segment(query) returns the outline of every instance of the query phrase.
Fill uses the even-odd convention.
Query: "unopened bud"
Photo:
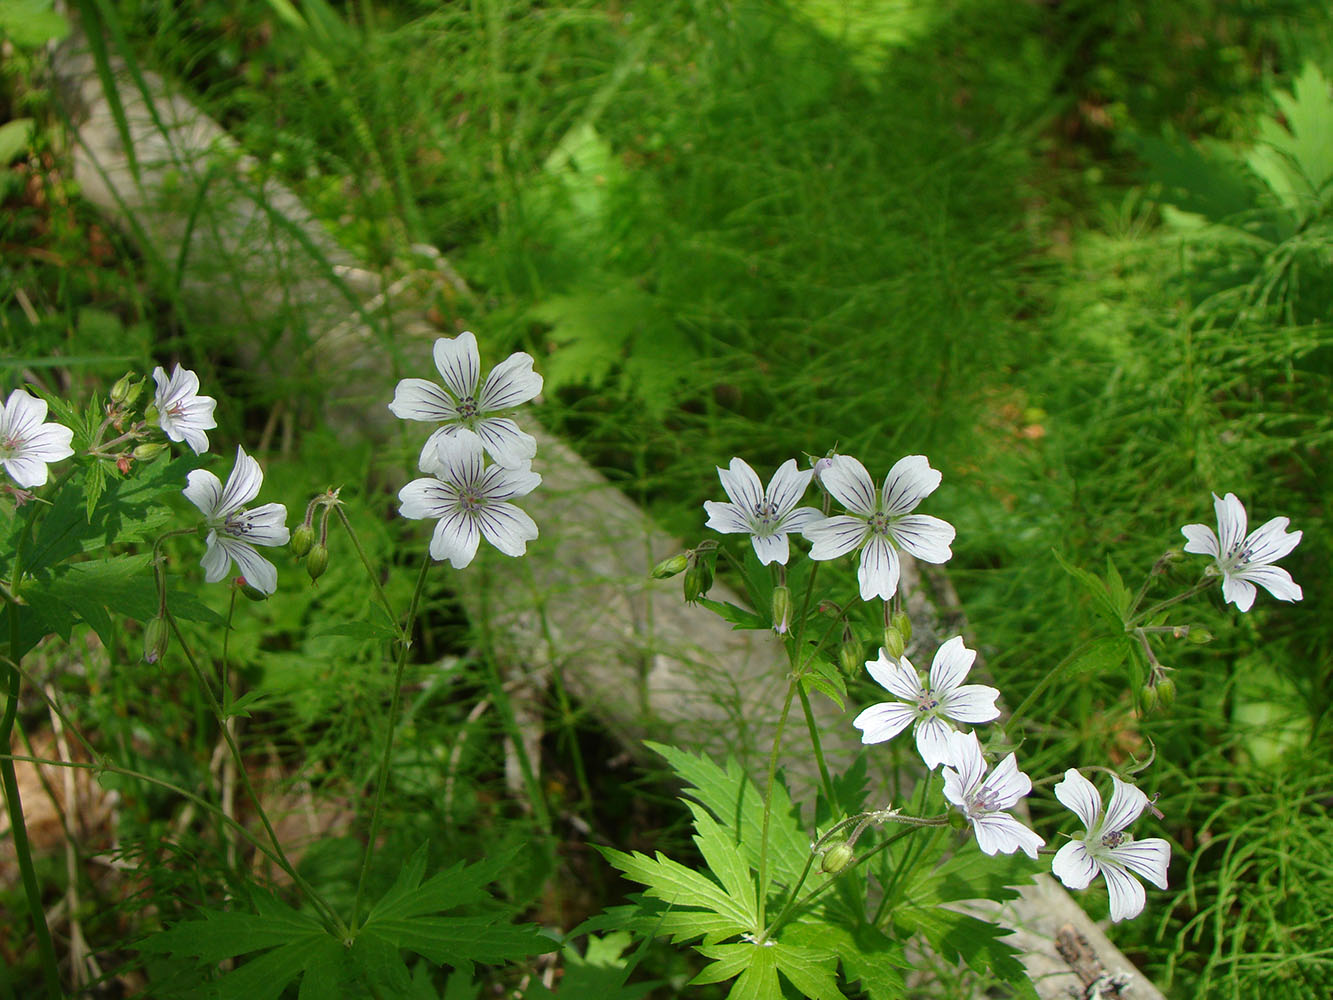
[[[1159,705],[1159,693],[1156,687],[1151,684],[1147,684],[1140,690],[1140,698],[1145,715],[1151,712]]]
[[[145,462],[150,461],[167,449],[168,445],[164,442],[152,442],[150,443],[140,444],[133,449],[132,456],[135,461]]]
[[[913,634],[911,620],[908,614],[902,611],[895,611],[890,619],[890,626],[898,630],[901,635],[904,643],[910,643]]]
[[[896,626],[891,625],[884,630],[884,651],[886,656],[897,661],[903,654],[907,644],[902,633]]]
[[[266,594],[246,581],[244,577],[237,577],[236,582],[239,589],[249,600],[256,602],[262,602],[267,600],[269,595]]]
[[[690,557],[690,564],[684,573],[683,584],[684,597],[687,603],[694,604],[710,589],[713,582],[713,572],[706,559]]]
[[[687,570],[689,560],[685,553],[679,553],[661,561],[652,569],[651,576],[656,579],[667,579]]]
[[[1191,644],[1202,645],[1209,643],[1214,638],[1211,632],[1198,626],[1190,626],[1186,638]]]
[[[1164,677],[1155,684],[1159,701],[1163,709],[1168,708],[1174,703],[1176,696],[1176,683],[1169,677]]]
[[[956,810],[951,809],[948,813],[948,825],[955,830],[962,830],[966,828],[968,824],[968,819],[964,814]]]
[[[110,400],[118,406],[122,406],[132,401],[138,394],[139,385],[136,383],[134,373],[128,372],[115,382],[110,391]]]
[[[785,635],[788,631],[790,623],[791,604],[789,588],[784,585],[776,586],[773,592],[771,606],[773,629],[778,635]]]
[[[329,558],[327,546],[322,543],[318,543],[311,548],[306,558],[306,569],[312,581],[317,580],[326,570]]]
[[[839,659],[843,672],[849,677],[856,677],[865,665],[863,644],[848,630],[839,649]]]
[[[825,851],[820,863],[821,871],[828,874],[836,874],[846,869],[853,859],[854,855],[852,847],[842,840]]]
[[[310,552],[315,540],[315,533],[312,526],[302,523],[292,533],[290,541],[290,549],[296,557],[304,557]]]
[[[154,664],[159,662],[167,649],[169,638],[169,631],[165,619],[159,616],[149,621],[144,630],[144,648],[143,659],[145,663]]]

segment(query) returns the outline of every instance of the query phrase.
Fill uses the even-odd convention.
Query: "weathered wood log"
[[[709,614],[684,606],[674,585],[647,579],[648,566],[684,546],[655,528],[638,508],[562,442],[541,433],[536,469],[544,476],[543,488],[524,502],[543,532],[523,560],[486,559],[467,580],[466,600],[507,662],[524,664],[534,676],[557,670],[569,688],[607,728],[631,746],[649,736],[720,756],[736,754],[755,775],[769,746],[786,685],[782,651],[771,635],[733,631]],[[220,127],[152,73],[143,73],[147,94],[122,75],[117,84],[140,168],[136,175],[91,61],[74,39],[53,57],[74,125],[76,176],[87,198],[138,236],[160,261],[174,262],[182,296],[197,308],[232,316],[265,330],[299,325],[320,347],[303,361],[345,370],[367,354],[374,335],[365,325],[379,309],[399,306],[372,274],[356,267],[285,187],[261,177]],[[1041,997],[1104,996],[1162,998],[1049,875],[1041,875],[996,916],[1011,927]],[[909,561],[902,581],[922,647],[939,638],[938,621],[957,616],[956,603],[924,586]],[[846,714],[817,698],[831,766],[844,766],[861,749]],[[366,396],[388,400],[393,388],[384,373],[367,372]],[[812,771],[800,757],[785,760],[798,796]],[[352,292],[370,304],[349,319],[348,297]],[[376,413],[353,420],[360,430],[374,430]],[[1114,993],[1102,976],[1121,976],[1128,985]],[[281,338],[269,344],[286,364]],[[443,268],[436,280],[457,280]],[[719,587],[712,596],[736,600]]]

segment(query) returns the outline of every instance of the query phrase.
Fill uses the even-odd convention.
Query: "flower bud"
[[[707,560],[692,556],[689,561],[689,565],[684,574],[683,583],[684,596],[687,603],[694,604],[707,593],[713,582],[713,571]]]
[[[150,461],[155,458],[164,451],[168,449],[168,445],[164,442],[152,442],[139,445],[134,448],[132,452],[132,458],[136,461],[145,462]]]
[[[1192,644],[1199,645],[1203,645],[1212,641],[1213,637],[1212,633],[1205,629],[1198,626],[1190,626],[1186,638]]]
[[[829,874],[836,874],[846,869],[853,859],[854,855],[852,847],[846,841],[839,841],[825,851],[820,863],[820,871]]]
[[[249,600],[256,602],[262,602],[267,600],[269,595],[266,594],[246,581],[244,577],[237,577],[236,582],[239,589]]]
[[[149,621],[144,630],[144,648],[143,659],[145,663],[154,664],[159,662],[167,649],[169,638],[169,630],[164,617],[158,616]]]
[[[299,558],[307,555],[313,546],[315,537],[314,529],[311,525],[302,523],[291,533],[290,546],[292,553]]]
[[[1144,714],[1152,713],[1159,703],[1159,693],[1156,687],[1152,684],[1147,684],[1140,690],[1140,698]]]
[[[785,635],[789,629],[791,608],[790,592],[788,587],[784,585],[776,586],[773,592],[771,606],[773,629],[778,635]]]
[[[136,384],[134,372],[128,372],[113,384],[110,393],[110,400],[118,406],[122,406],[133,401],[138,394],[139,384]]]
[[[863,645],[849,629],[844,635],[843,641],[839,649],[839,659],[843,672],[849,677],[856,677],[863,667],[865,662]]]
[[[686,570],[689,560],[686,554],[678,553],[658,563],[650,572],[653,579],[668,579]]]
[[[962,830],[967,828],[968,824],[968,819],[964,814],[955,809],[951,809],[948,813],[947,820],[950,827],[955,830]]]
[[[317,580],[326,570],[329,558],[327,546],[322,543],[317,543],[310,550],[306,558],[306,569],[312,581]]]
[[[904,644],[910,643],[912,636],[912,625],[911,620],[908,614],[902,611],[898,611],[893,613],[890,619],[890,625],[897,630],[901,634]]]
[[[1159,701],[1163,709],[1168,708],[1174,703],[1176,696],[1176,683],[1169,677],[1162,677],[1155,685]]]
[[[884,630],[884,652],[890,659],[897,660],[902,656],[905,650],[906,644],[903,634],[897,627],[891,625]]]

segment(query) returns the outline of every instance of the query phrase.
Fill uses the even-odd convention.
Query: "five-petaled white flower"
[[[467,567],[475,556],[481,535],[507,556],[523,556],[527,542],[538,537],[537,526],[527,514],[507,500],[526,495],[541,483],[541,475],[532,472],[526,463],[516,468],[485,464],[482,439],[470,430],[460,429],[453,435],[436,438],[437,453],[431,477],[413,480],[400,490],[400,514],[411,519],[438,518],[430,545],[430,555],[437,561],[448,559],[455,570]]]
[[[31,395],[23,389],[15,389],[0,409],[0,460],[9,476],[21,487],[37,487],[45,484],[48,477],[46,465],[72,456],[72,430],[56,423],[44,423],[48,409],[46,401]]]
[[[867,601],[877,596],[887,601],[897,590],[900,571],[898,547],[929,563],[945,563],[952,555],[950,546],[955,536],[954,528],[940,518],[909,513],[939,485],[942,474],[930,467],[927,457],[913,454],[898,461],[890,471],[880,492],[861,463],[850,456],[834,455],[819,477],[822,484],[849,512],[813,523],[803,532],[813,544],[811,559],[828,561],[861,548],[859,576],[861,598]]]
[[[495,463],[508,468],[518,468],[531,461],[536,452],[536,439],[520,430],[514,420],[493,415],[532,400],[542,390],[543,378],[532,371],[533,359],[524,352],[515,353],[493,369],[478,392],[480,364],[476,338],[470,331],[453,338],[438,338],[433,348],[434,361],[445,383],[443,387],[423,379],[409,378],[399,381],[389,409],[401,419],[444,423],[425,441],[418,464],[423,472],[437,472],[438,442],[465,428],[476,433]]]
[[[1060,802],[1077,814],[1087,829],[1086,835],[1062,846],[1053,859],[1052,871],[1069,889],[1085,889],[1099,872],[1105,877],[1109,893],[1111,920],[1116,922],[1137,916],[1144,907],[1146,899],[1143,887],[1130,873],[1146,878],[1159,888],[1166,889],[1171,846],[1162,838],[1135,839],[1125,830],[1148,804],[1148,798],[1140,789],[1112,775],[1114,789],[1109,805],[1103,814],[1100,795],[1095,786],[1076,769],[1068,769],[1053,791]]]
[[[985,760],[976,733],[951,732],[948,737],[948,753],[942,773],[946,798],[957,807],[972,824],[979,848],[988,855],[1009,854],[1021,849],[1034,861],[1045,840],[1008,814],[1008,810],[1031,791],[1032,783],[1028,776],[1017,768],[1015,754],[1011,753],[987,776]]]
[[[1303,592],[1287,571],[1271,564],[1292,551],[1302,538],[1302,531],[1287,532],[1288,517],[1275,517],[1246,536],[1247,518],[1245,509],[1234,493],[1227,493],[1223,499],[1213,495],[1218,528],[1216,533],[1204,524],[1189,524],[1181,529],[1187,540],[1184,550],[1189,553],[1210,555],[1216,563],[1209,571],[1222,574],[1224,600],[1235,604],[1241,612],[1248,612],[1257,594],[1254,584],[1259,584],[1280,600],[1291,602],[1302,600]]]
[[[776,562],[785,565],[789,555],[788,533],[800,531],[822,515],[813,507],[796,507],[814,475],[813,470],[798,471],[796,460],[789,459],[776,470],[765,491],[758,476],[746,462],[737,457],[732,459],[729,470],[717,469],[724,490],[731,502],[705,501],[704,506],[709,515],[706,527],[722,533],[748,533],[761,564],[766,565]]]
[[[207,583],[217,582],[225,577],[233,559],[247,583],[263,593],[270,594],[276,590],[276,568],[255,550],[254,545],[279,546],[288,543],[290,533],[285,525],[286,509],[284,504],[270,503],[248,510],[243,507],[258,494],[264,478],[257,461],[238,447],[235,464],[224,489],[218,478],[207,470],[190,471],[183,493],[204,515],[209,532],[206,542],[206,552],[201,561]]]
[[[156,386],[155,403],[159,425],[169,439],[176,442],[184,442],[198,455],[208,450],[209,444],[205,431],[218,426],[214,417],[216,401],[213,397],[199,395],[199,379],[195,373],[176,364],[169,378],[161,366],[154,367],[153,376]]]
[[[904,702],[878,703],[862,711],[852,723],[862,731],[862,742],[867,745],[890,740],[915,722],[916,745],[927,767],[932,770],[947,759],[950,734],[955,731],[946,719],[972,724],[991,721],[999,716],[995,703],[1000,691],[987,685],[963,684],[977,654],[966,647],[960,635],[944,642],[934,657],[927,683],[923,686],[914,667],[906,657],[893,661],[882,648],[878,660],[866,662],[867,670],[878,683]]]

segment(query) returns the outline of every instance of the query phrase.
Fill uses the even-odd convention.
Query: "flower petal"
[[[433,476],[413,480],[400,489],[398,496],[400,503],[399,513],[404,517],[411,519],[441,518],[458,506],[458,493],[457,489]]]
[[[919,719],[915,731],[915,737],[918,751],[929,770],[933,770],[941,764],[947,761],[950,751],[950,735],[955,732],[949,725],[939,718],[931,716]]]
[[[941,645],[934,656],[929,673],[930,688],[938,694],[943,694],[960,686],[975,662],[976,652],[967,648],[962,636],[954,636]]]
[[[770,481],[765,495],[772,505],[777,516],[780,520],[790,513],[806,492],[813,476],[813,469],[799,470],[794,459],[788,459],[776,471]]]
[[[945,766],[957,773],[961,781],[961,790],[965,799],[973,794],[982,783],[985,776],[986,764],[977,735],[973,732],[963,733],[948,728],[945,735],[947,740]],[[918,728],[918,739],[921,732]]]
[[[861,712],[853,721],[853,727],[862,730],[862,744],[875,744],[887,741],[898,735],[910,725],[916,717],[915,711],[908,705],[898,702],[888,702],[871,706]]]
[[[538,528],[530,516],[512,503],[498,502],[479,507],[475,512],[475,518],[482,534],[495,548],[512,557],[523,556],[526,551],[526,543],[538,537]]]
[[[1104,835],[1123,830],[1136,820],[1148,803],[1148,797],[1140,788],[1123,781],[1117,775],[1112,775],[1113,793],[1107,806],[1104,823],[1100,832]]]
[[[397,384],[393,401],[387,406],[399,419],[433,422],[453,421],[459,419],[459,413],[454,399],[437,384],[418,378],[406,378]]]
[[[858,576],[861,600],[868,601],[875,597],[887,600],[892,597],[897,588],[900,570],[898,553],[884,536],[872,534],[862,551]]]
[[[1181,531],[1187,540],[1183,550],[1188,553],[1209,555],[1215,558],[1220,556],[1219,544],[1215,532],[1207,526],[1202,524],[1190,524],[1182,527]]]
[[[864,466],[854,456],[836,455],[830,459],[830,465],[822,472],[821,483],[827,491],[850,511],[868,517],[877,512],[877,499],[875,486]]]
[[[1288,517],[1275,517],[1250,534],[1245,540],[1243,549],[1249,553],[1248,560],[1251,565],[1264,565],[1272,563],[1290,553],[1301,540],[1303,536],[1303,531],[1287,532],[1286,529],[1290,522]]]
[[[911,455],[903,458],[894,464],[885,480],[881,509],[892,516],[905,514],[913,509],[940,485],[942,477],[940,472],[931,468],[925,455]]]
[[[479,412],[486,413],[509,409],[530,401],[541,392],[543,385],[542,376],[532,371],[533,358],[525,352],[517,352],[496,366],[488,376],[477,401]]]
[[[257,495],[263,483],[263,474],[258,462],[253,457],[247,456],[242,447],[238,446],[235,463],[217,506],[212,515],[217,518],[225,518],[242,507]]]
[[[1028,775],[1018,769],[1015,754],[1010,752],[992,771],[986,782],[995,808],[1006,810],[1011,808],[1021,799],[1027,796],[1032,791],[1032,782]]]
[[[870,531],[868,523],[860,518],[844,515],[837,515],[823,519],[808,526],[803,533],[812,543],[811,558],[815,560],[831,560],[856,550],[862,543]]]
[[[1303,600],[1302,587],[1295,583],[1289,573],[1281,567],[1266,565],[1258,567],[1253,565],[1233,575],[1241,580],[1262,586],[1278,599],[1290,602]]]
[[[1223,579],[1223,590],[1224,602],[1234,603],[1240,612],[1248,612],[1252,606],[1257,593],[1253,585],[1236,573],[1225,573]]]
[[[749,522],[739,508],[734,503],[710,500],[704,502],[703,506],[709,515],[705,527],[720,533],[750,533],[752,529]]]
[[[1247,518],[1245,509],[1234,493],[1228,493],[1221,500],[1214,494],[1215,513],[1218,521],[1218,530],[1221,554],[1224,559],[1233,554],[1241,544],[1246,534]]]
[[[785,533],[804,533],[806,528],[816,523],[823,518],[823,514],[817,509],[812,507],[798,507],[785,514],[780,520],[777,527]]]
[[[933,564],[941,564],[948,561],[952,555],[950,546],[956,535],[954,527],[942,519],[928,515],[905,515],[889,523],[889,531],[900,546],[917,558]]]
[[[221,481],[209,470],[197,469],[190,472],[187,477],[187,485],[182,491],[184,496],[194,504],[206,518],[213,518],[221,502],[223,490]]]
[[[760,479],[751,467],[742,459],[736,457],[731,460],[729,470],[717,469],[718,475],[724,490],[731,501],[745,513],[747,518],[762,504],[764,497],[763,489]]]
[[[454,338],[438,338],[433,347],[434,362],[447,387],[458,400],[474,395],[480,376],[480,362],[476,339],[471,332],[466,331]]]
[[[895,660],[887,656],[886,652],[881,648],[878,658],[873,661],[867,661],[865,665],[872,678],[883,687],[901,699],[915,703],[925,694],[917,674],[910,661],[905,657]]]
[[[1045,844],[1045,840],[1006,812],[994,811],[972,818],[972,824],[976,835],[978,848],[984,853],[993,856],[998,853],[1009,854],[1021,850],[1034,860],[1038,858],[1038,849]]]
[[[1076,814],[1089,832],[1093,831],[1099,820],[1101,812],[1101,797],[1095,786],[1075,769],[1066,769],[1063,780],[1054,786],[1054,794],[1061,803]]]
[[[1000,692],[995,688],[984,685],[965,685],[939,696],[939,713],[960,722],[974,724],[992,721],[999,717],[1000,712],[996,705]]]
[[[776,533],[767,535],[753,534],[751,539],[754,550],[761,564],[766,565],[776,562],[781,565],[786,565],[789,557],[789,545],[786,533]]]
[[[205,582],[214,583],[221,580],[226,576],[231,563],[231,556],[216,531],[210,531],[206,541],[206,549],[200,563],[205,572]]]
[[[1170,858],[1170,845],[1166,840],[1159,838],[1146,838],[1142,840],[1135,840],[1112,849],[1108,852],[1111,858],[1139,876],[1148,880],[1161,889],[1168,888],[1167,877]]]
[[[276,568],[247,543],[220,533],[217,539],[219,544],[235,562],[240,574],[249,585],[266,594],[272,594],[276,591],[277,575]]]
[[[1102,873],[1105,878],[1109,895],[1111,921],[1117,922],[1134,917],[1141,913],[1146,903],[1146,894],[1141,884],[1123,868],[1114,863],[1104,862],[1100,865]]]
[[[522,431],[514,421],[508,418],[489,417],[475,421],[473,429],[480,438],[485,449],[496,463],[507,468],[515,468],[530,462],[536,455],[537,446],[535,437]]]
[[[447,512],[436,524],[429,549],[431,557],[438,561],[448,560],[454,569],[465,569],[474,558],[479,544],[480,535],[476,520],[460,507]]]
[[[287,513],[284,504],[270,503],[246,511],[242,514],[232,519],[230,523],[240,527],[241,534],[237,535],[233,532],[229,532],[239,539],[254,545],[279,546],[287,544],[291,535],[285,524]]]
[[[517,467],[505,467],[497,464],[486,468],[480,480],[476,485],[476,491],[478,496],[488,501],[504,501],[527,495],[543,482],[541,475],[531,471],[530,466],[525,464]]]
[[[1100,869],[1100,865],[1093,859],[1085,844],[1081,841],[1071,841],[1060,848],[1052,860],[1052,871],[1066,887],[1075,890],[1086,889]]]

